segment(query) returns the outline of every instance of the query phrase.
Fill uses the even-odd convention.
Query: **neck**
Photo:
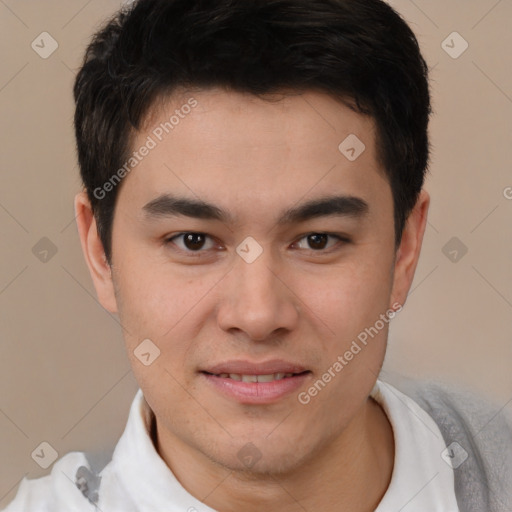
[[[392,428],[383,410],[373,399],[369,398],[358,415],[337,439],[327,445],[298,467],[285,474],[251,474],[234,471],[216,464],[176,438],[157,428],[152,429],[154,434],[153,441],[158,452],[181,484],[188,492],[215,510],[221,512],[236,512],[242,507],[247,512],[261,512],[262,508],[287,512],[310,510],[337,511],[346,509],[355,512],[370,512],[375,510],[389,486],[393,469],[394,455],[394,442]]]

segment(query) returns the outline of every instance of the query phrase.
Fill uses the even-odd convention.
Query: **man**
[[[411,387],[409,396],[378,379],[385,354],[389,323],[404,305],[418,262],[430,199],[423,186],[429,156],[428,125],[430,105],[427,69],[412,31],[393,9],[380,0],[141,0],[115,16],[94,36],[75,84],[77,149],[84,189],[75,199],[78,228],[85,257],[101,304],[120,319],[133,371],[140,385],[125,430],[110,459],[98,465],[94,457],[75,452],[65,455],[46,478],[23,482],[9,510],[196,511],[286,511],[512,511],[509,493],[512,434],[504,418],[491,408],[431,386]]]

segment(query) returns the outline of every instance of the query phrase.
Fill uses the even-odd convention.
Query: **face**
[[[359,420],[384,359],[390,308],[399,309],[413,275],[396,272],[392,192],[376,159],[374,123],[326,95],[314,92],[268,101],[249,95],[215,89],[176,96],[154,111],[132,145],[134,150],[150,147],[124,179],[119,194],[113,224],[111,277],[96,285],[101,302],[120,317],[132,368],[146,399],[157,417],[159,443],[170,445],[233,470],[247,468],[247,456],[259,459],[252,472],[281,472],[301,465],[351,430]],[[161,126],[174,115],[172,128]],[[146,352],[145,364],[136,356]]]

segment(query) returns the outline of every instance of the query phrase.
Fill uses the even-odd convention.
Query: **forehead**
[[[241,148],[248,148],[256,152],[263,147],[267,149],[267,154],[274,156],[270,149],[288,146],[291,157],[298,157],[302,154],[314,159],[326,150],[336,158],[340,157],[339,147],[340,137],[357,134],[368,150],[367,155],[373,154],[375,141],[374,119],[354,111],[345,104],[322,92],[317,91],[270,93],[260,97],[251,94],[216,88],[192,92],[182,90],[169,97],[159,99],[146,117],[143,130],[139,134],[139,139],[149,133],[156,132],[157,138],[163,128],[165,141],[172,145],[172,139],[178,139],[181,150],[197,155],[201,145],[212,143],[223,150],[232,149],[231,156]],[[194,108],[189,108],[190,102],[194,102]],[[168,127],[169,120],[173,126]]]
[[[303,93],[271,95],[261,98],[250,94],[217,89],[196,91],[182,91],[156,103],[133,141],[132,150],[137,151],[146,145],[152,147],[127,176],[123,185],[133,205],[145,203],[164,193],[177,193],[214,202],[227,209],[252,206],[262,214],[277,202],[289,204],[302,198],[330,194],[336,189],[347,194],[373,196],[388,189],[388,183],[377,161],[375,142],[375,127],[373,119],[360,114],[325,93],[311,91]]]

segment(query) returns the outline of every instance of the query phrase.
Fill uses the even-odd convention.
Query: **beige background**
[[[82,256],[74,220],[73,197],[80,187],[74,149],[72,83],[89,36],[101,21],[121,5],[119,1],[95,0],[81,1],[0,0],[0,108],[2,149],[0,155],[0,390],[0,509],[11,500],[23,475],[33,478],[46,474],[31,458],[31,453],[43,441],[49,442],[60,454],[113,444],[124,428],[128,410],[137,386],[128,364],[118,323],[98,303]],[[427,187],[432,197],[430,220],[416,277],[404,311],[393,321],[385,370],[388,380],[398,376],[431,377],[468,387],[490,397],[509,411],[512,407],[512,223],[512,71],[511,67],[512,41],[512,3],[504,0],[393,0],[393,4],[413,26],[431,69],[434,115],[431,127],[433,155]],[[455,60],[445,52],[441,43],[455,30],[470,44],[467,50]],[[47,60],[40,57],[30,45],[45,30],[58,42],[58,48]],[[31,250],[42,237],[50,238],[58,252],[44,264]],[[469,250],[458,262],[451,262],[442,249],[452,237],[457,237]],[[449,38],[447,43],[457,51],[460,43]]]

